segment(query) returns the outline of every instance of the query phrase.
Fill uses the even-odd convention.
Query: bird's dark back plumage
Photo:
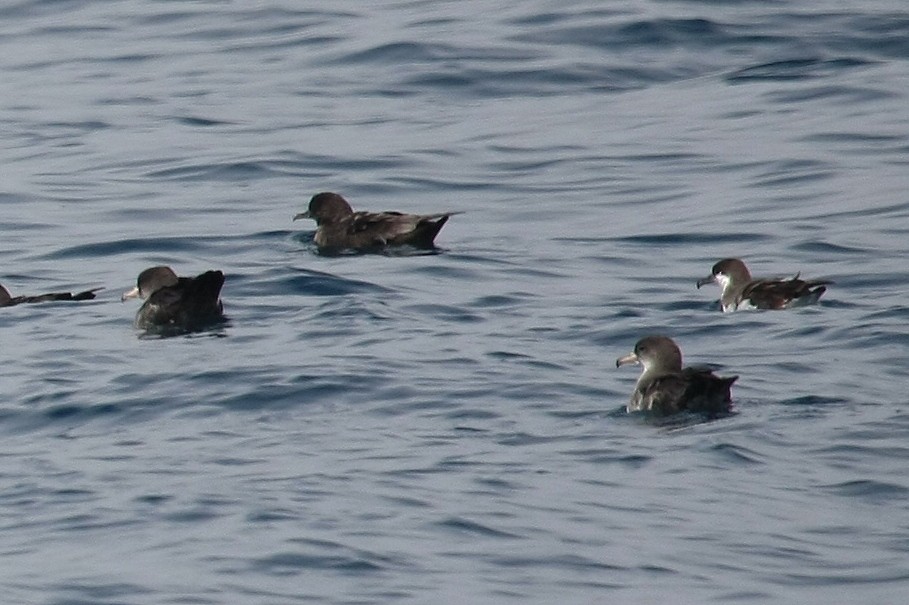
[[[826,291],[826,286],[833,282],[825,280],[802,280],[797,277],[790,279],[761,279],[753,281],[746,286],[742,292],[741,299],[749,301],[751,305],[759,309],[780,309],[797,304],[812,304],[818,301]]]
[[[51,293],[29,296],[22,296],[12,297],[4,287],[0,284],[0,307],[12,306],[25,303],[36,303],[58,301],[81,301],[94,299],[96,296],[96,292],[104,289],[99,287],[74,294],[70,292],[63,292]]]
[[[687,386],[683,401],[684,408],[690,411],[714,415],[728,412],[731,407],[731,388],[737,379],[737,375],[722,377],[716,375],[708,369],[696,368],[687,368],[683,371],[687,379]]]
[[[713,267],[711,275],[697,281],[698,288],[708,283],[714,282],[720,285],[722,292],[720,301],[723,311],[733,311],[739,309],[782,309],[816,303],[826,291],[826,286],[834,282],[827,280],[803,280],[797,275],[791,278],[752,278],[750,271],[741,259],[727,258],[717,262]]]
[[[451,214],[421,216],[412,232],[402,243],[421,248],[430,248],[434,246],[434,240],[442,228],[450,218]]]
[[[216,269],[202,273],[196,277],[180,277],[175,284],[160,286],[151,292],[137,314],[135,324],[139,329],[170,328],[189,330],[200,328],[222,319],[223,307],[219,297],[224,281],[224,274]]]
[[[442,213],[425,215],[409,214],[395,211],[381,212],[355,212],[343,197],[335,193],[323,192],[312,197],[307,212],[296,215],[293,219],[308,218],[316,220],[317,228],[314,240],[319,248],[325,250],[365,250],[407,245],[419,248],[433,248],[435,238],[453,213]]]
[[[681,350],[671,338],[661,335],[651,335],[641,339],[636,343],[633,352],[616,360],[616,367],[633,363],[642,365],[643,369],[626,408],[629,412],[642,411],[658,416],[666,416],[686,411],[716,416],[729,411],[731,404],[731,387],[738,377],[718,377],[709,368],[683,367]]]
[[[647,384],[641,386],[642,407],[655,415],[666,416],[686,411],[714,416],[728,412],[731,408],[731,387],[739,376],[720,377],[713,374],[710,370],[697,368],[685,368],[682,372],[672,373],[656,377]]]

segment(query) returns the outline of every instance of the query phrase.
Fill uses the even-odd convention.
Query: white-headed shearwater
[[[346,200],[339,193],[321,192],[312,197],[307,211],[294,216],[293,220],[307,218],[315,220],[317,225],[314,242],[321,249],[336,249],[366,250],[391,246],[408,245],[419,248],[432,248],[437,234],[454,212],[425,215],[406,214],[398,212],[355,212]]]
[[[685,411],[703,413],[713,416],[727,412],[731,409],[730,388],[739,376],[719,377],[706,368],[682,368],[682,352],[671,338],[657,335],[643,338],[636,343],[633,352],[616,360],[616,367],[637,362],[644,367],[626,408],[628,412],[644,411],[663,416]]]
[[[224,276],[221,271],[213,270],[207,271],[195,277],[178,277],[171,268],[164,266],[157,266],[144,270],[139,274],[136,287],[122,294],[121,300],[138,297],[146,300],[136,315],[135,326],[141,329],[147,329],[159,327],[186,330],[196,329],[223,319],[223,306],[219,298],[220,292],[224,282]]]
[[[791,278],[775,278],[753,279],[744,262],[735,258],[728,258],[719,261],[713,266],[711,275],[697,281],[697,288],[709,283],[717,283],[722,291],[720,302],[723,311],[728,312],[740,309],[782,309],[816,303],[826,290],[826,286],[834,282],[827,280],[801,280],[798,274]]]

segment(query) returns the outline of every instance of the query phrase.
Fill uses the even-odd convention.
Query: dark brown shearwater
[[[146,300],[136,315],[135,326],[141,329],[160,327],[192,330],[223,319],[223,306],[219,298],[220,292],[224,282],[224,274],[220,271],[207,271],[195,277],[178,277],[170,267],[158,266],[144,270],[139,274],[136,287],[122,295],[121,300],[138,297]]]
[[[713,266],[711,275],[697,281],[697,288],[709,283],[717,283],[722,291],[720,302],[724,312],[750,308],[759,309],[781,309],[815,303],[826,292],[826,286],[834,282],[827,280],[801,280],[798,275],[792,278],[753,279],[744,262],[735,258],[727,258],[718,262]]]
[[[346,200],[338,193],[322,192],[313,196],[307,211],[294,216],[293,220],[307,218],[315,220],[317,225],[314,242],[321,249],[342,249],[365,250],[393,246],[408,245],[419,248],[433,248],[436,236],[454,212],[425,215],[406,214],[398,212],[355,212]]]
[[[50,293],[32,296],[22,296],[12,297],[6,288],[0,285],[0,307],[5,307],[12,306],[24,303],[36,303],[54,301],[77,301],[90,300],[95,298],[95,292],[104,289],[99,287],[74,294],[69,292]]]
[[[643,369],[627,406],[627,412],[643,411],[663,416],[685,411],[704,413],[712,416],[728,412],[731,407],[731,386],[739,376],[719,377],[706,368],[682,368],[682,352],[673,340],[665,336],[649,336],[637,341],[633,352],[616,360],[616,367],[639,362]]]

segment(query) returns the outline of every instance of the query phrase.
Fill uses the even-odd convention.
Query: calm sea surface
[[[904,603],[909,593],[909,200],[909,10],[902,0],[857,2],[474,1],[272,2],[153,0],[13,0],[0,6],[0,281],[16,295],[105,286],[96,301],[0,308],[0,589],[3,603],[54,605],[497,603]],[[735,414],[712,422],[659,423],[623,412],[638,371],[613,365],[640,336],[662,332],[678,340],[688,361],[741,377],[734,388]],[[290,220],[315,192],[340,191],[357,209],[461,212],[441,231],[438,254],[319,255],[312,244],[313,223]],[[171,264],[181,275],[222,268],[227,324],[211,331],[170,338],[145,338],[131,326],[138,305],[119,301],[143,268]],[[801,275],[836,281],[820,305],[788,312],[719,313],[717,288],[696,290],[694,282],[725,256],[742,256],[757,275]]]

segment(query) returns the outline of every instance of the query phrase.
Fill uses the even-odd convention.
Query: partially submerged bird
[[[798,274],[791,278],[778,278],[754,279],[742,260],[734,258],[729,258],[718,261],[713,267],[711,275],[697,281],[697,288],[710,283],[717,283],[722,291],[720,302],[724,313],[740,309],[780,309],[816,303],[826,290],[826,286],[834,283],[828,280],[801,280]]]
[[[9,292],[4,286],[0,285],[0,307],[5,307],[12,306],[24,303],[36,303],[54,301],[81,301],[95,299],[95,292],[104,289],[100,287],[88,290],[74,294],[69,292],[50,293],[32,296],[20,296],[12,297]]]
[[[641,364],[643,369],[626,408],[628,412],[644,411],[663,416],[683,411],[690,411],[714,416],[728,412],[731,408],[731,387],[739,376],[718,377],[708,368],[682,368],[682,352],[673,340],[665,336],[649,336],[637,341],[633,352],[616,360],[616,367],[634,363]]]
[[[420,248],[434,248],[434,240],[453,212],[424,215],[405,214],[398,212],[355,212],[346,200],[339,194],[330,192],[321,192],[312,197],[307,211],[294,216],[293,220],[307,218],[315,220],[317,225],[314,242],[321,249],[345,249],[362,250],[404,245]]]
[[[195,277],[178,277],[171,268],[164,266],[157,266],[146,269],[139,274],[136,287],[122,294],[121,300],[138,297],[144,299],[144,303],[136,315],[135,326],[140,329],[163,328],[172,328],[182,330],[193,330],[223,319],[223,306],[219,298],[224,281],[223,272],[215,270],[207,271]]]

